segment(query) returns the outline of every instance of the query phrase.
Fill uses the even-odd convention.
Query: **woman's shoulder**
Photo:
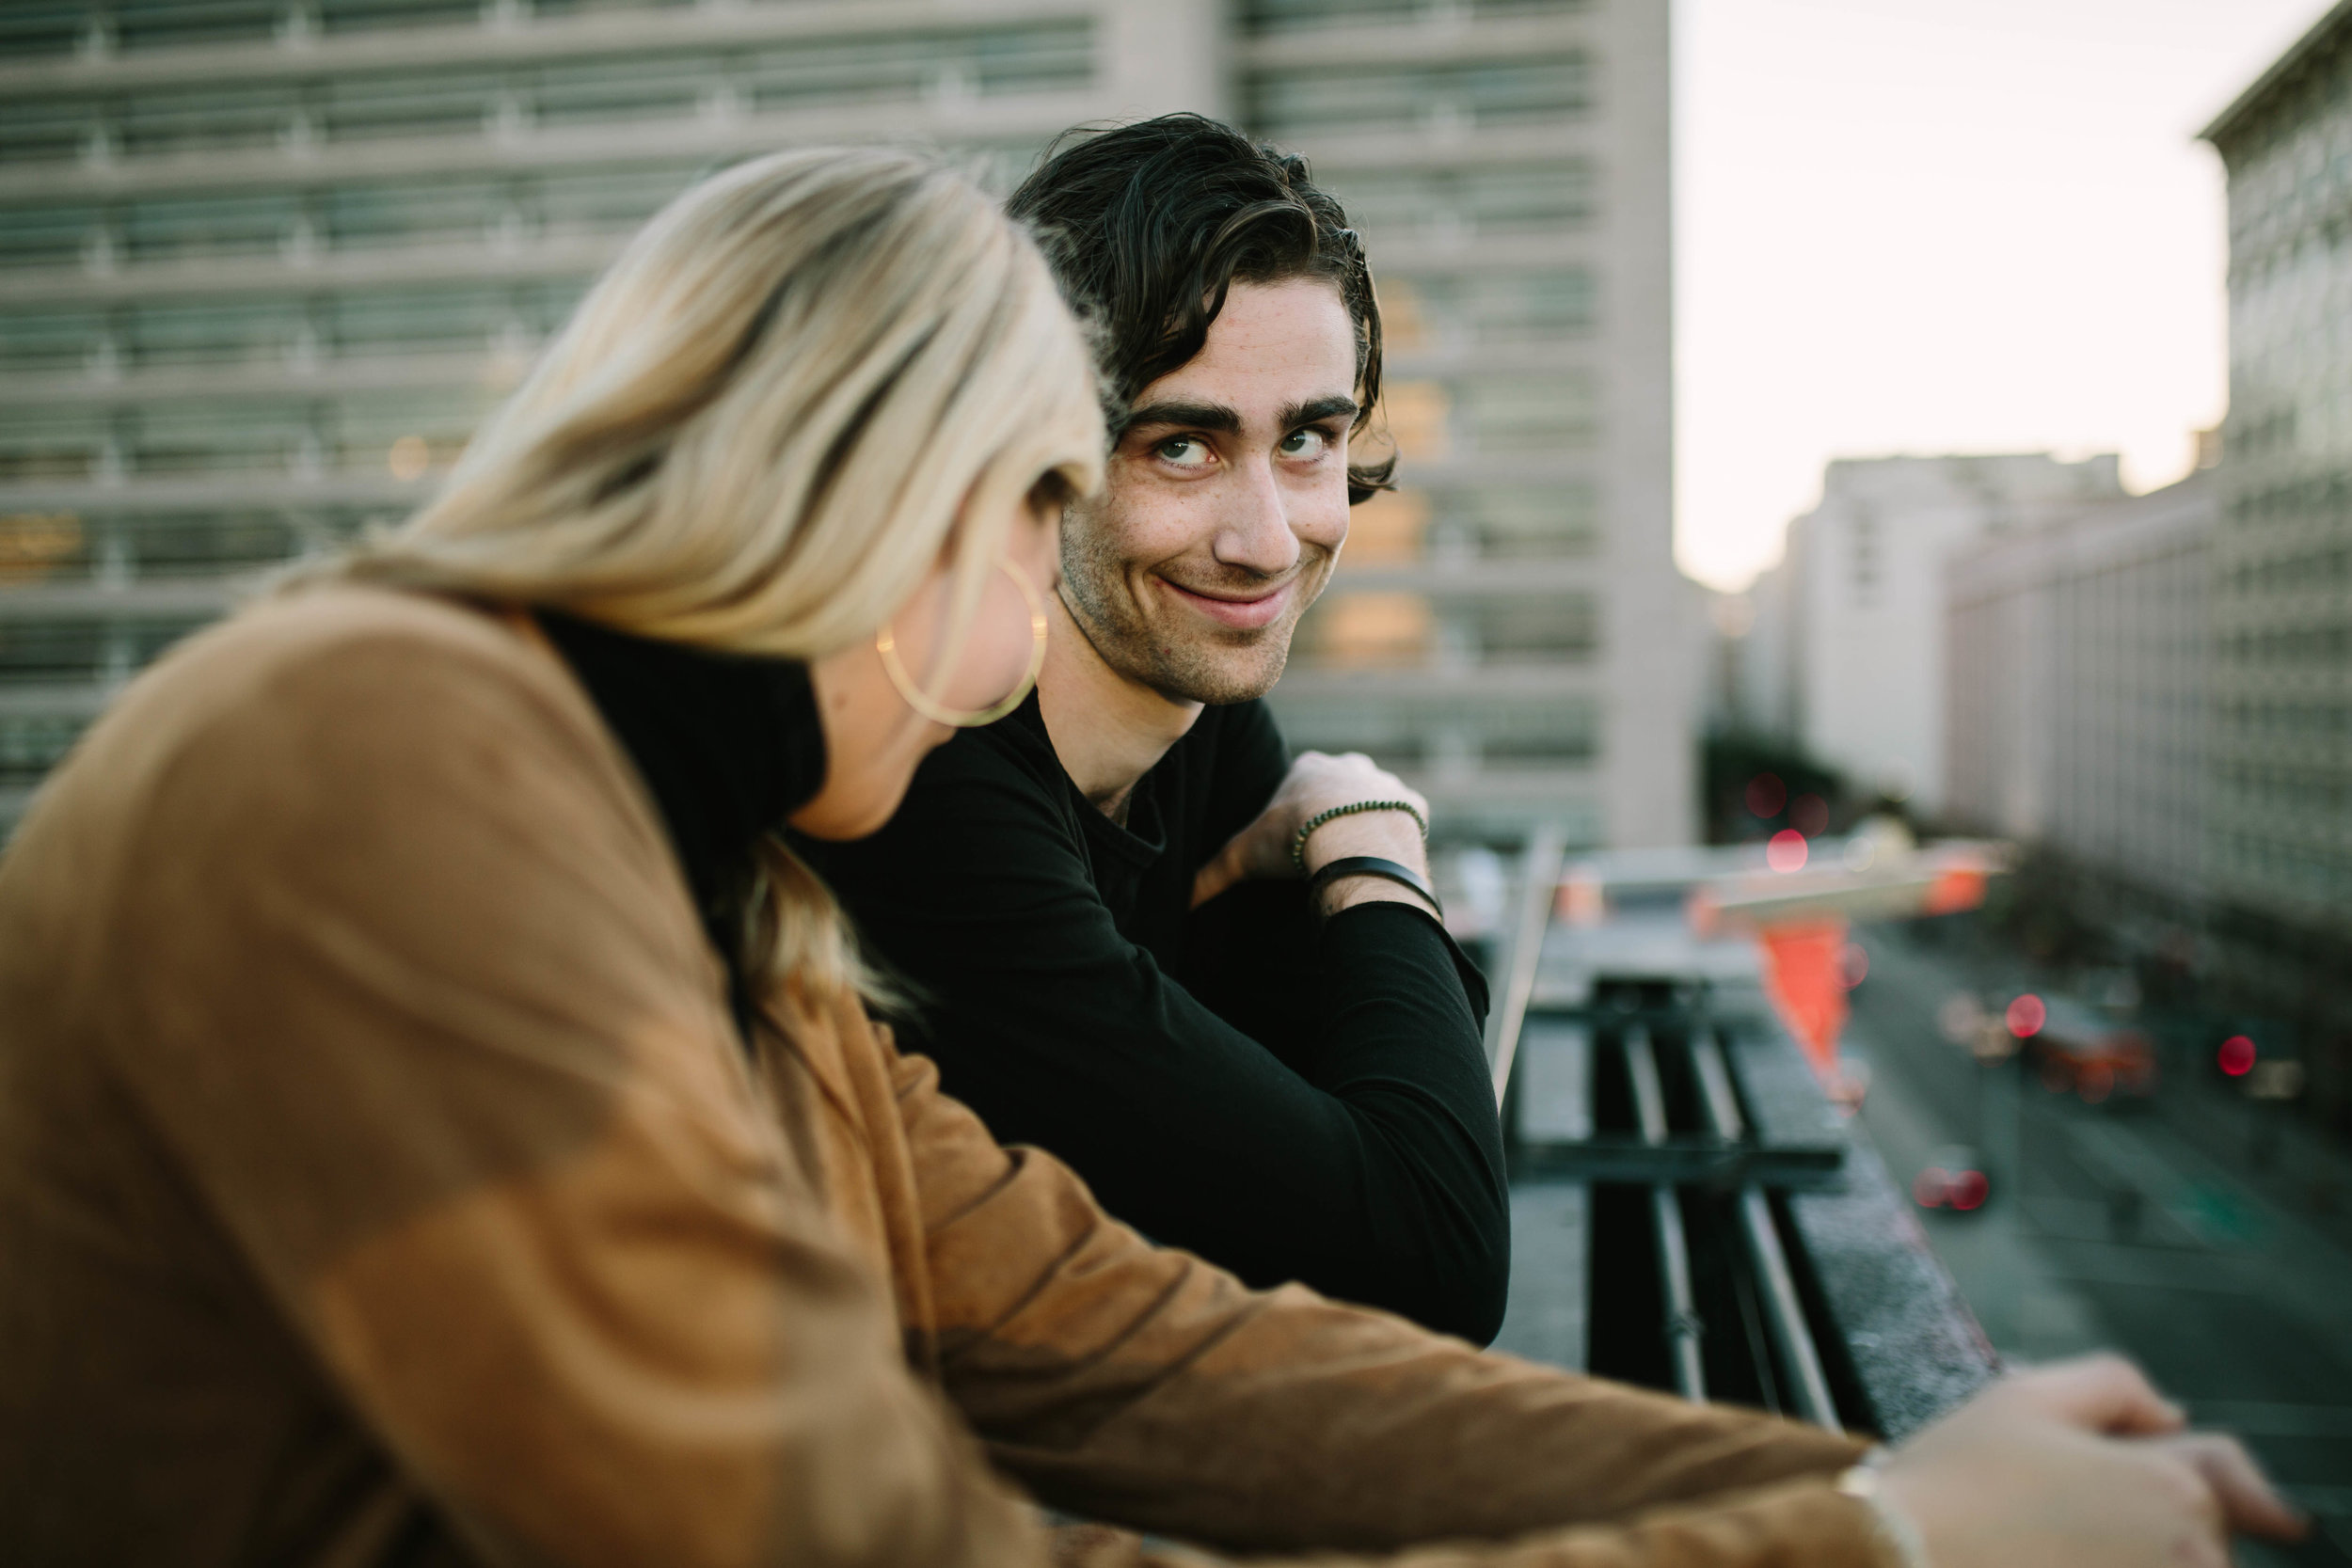
[[[257,601],[191,638],[157,662],[138,683],[236,687],[256,679],[279,683],[294,675],[296,687],[331,687],[341,678],[364,678],[368,656],[390,655],[408,660],[421,677],[453,666],[485,675],[498,671],[526,685],[547,663],[510,622],[496,611],[438,595],[366,585],[328,583],[294,590]]]
[[[548,718],[589,724],[594,711],[551,655],[499,612],[439,596],[361,585],[321,585],[260,601],[181,644],[138,678],[107,719],[120,718],[160,735],[235,719],[302,723],[321,716],[346,718],[358,707],[376,728],[443,727],[484,706],[516,711],[548,706]]]
[[[558,773],[620,776],[586,697],[552,657],[495,613],[449,600],[388,589],[337,585],[305,589],[257,603],[185,641],[138,677],[102,716],[45,787],[35,816],[64,808],[127,825],[171,802],[210,801],[224,825],[334,800],[387,802],[400,796],[507,789],[537,781],[555,788]]]

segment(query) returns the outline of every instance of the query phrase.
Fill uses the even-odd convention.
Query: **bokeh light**
[[[1989,1195],[1989,1181],[1983,1173],[1973,1169],[1957,1172],[1946,1184],[1945,1195],[1951,1207],[1959,1212],[1971,1212],[1982,1206]]]
[[[1752,778],[1745,789],[1745,802],[1750,814],[1761,819],[1770,819],[1781,813],[1788,800],[1787,787],[1779,776],[1767,772]]]
[[[2217,1053],[2217,1063],[2223,1072],[2233,1077],[2241,1077],[2249,1072],[2255,1064],[2258,1053],[2255,1042],[2249,1036],[2238,1035],[2228,1037],[2221,1045]]]
[[[1809,851],[1804,835],[1793,830],[1782,830],[1772,835],[1766,847],[1767,865],[1774,872],[1788,873],[1803,869],[1807,862]]]
[[[1845,987],[1850,990],[1858,987],[1867,975],[1869,968],[1869,955],[1860,943],[1849,942],[1840,950],[1838,959],[1840,978]]]
[[[388,452],[388,467],[392,477],[403,482],[414,481],[424,474],[430,465],[430,450],[423,438],[414,435],[402,436],[392,443]]]
[[[1817,837],[1828,832],[1830,814],[1827,802],[1820,795],[1808,793],[1796,797],[1789,806],[1789,820],[1792,827],[1809,837]]]
[[[2046,1022],[2047,1010],[2042,999],[2031,993],[2018,995],[2010,1003],[2005,1012],[2005,1023],[2010,1034],[2020,1039],[2027,1038],[2041,1032]]]

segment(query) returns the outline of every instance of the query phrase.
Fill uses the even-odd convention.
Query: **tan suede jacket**
[[[1153,1248],[1100,1212],[1079,1180],[1041,1152],[1002,1148],[854,1006],[776,996],[754,1062],[733,1038],[720,976],[647,795],[563,664],[500,618],[389,592],[335,588],[267,604],[196,639],[132,687],[48,786],[0,867],[0,1557],[14,1565],[948,1564],[1198,1560],[1194,1549],[1119,1529],[1048,1528],[1030,1499],[1222,1553],[1399,1553],[1410,1563],[1889,1566],[1867,1509],[1828,1485],[1858,1444],[1754,1414],[1682,1402],[1493,1355],[1295,1288],[1255,1294],[1188,1255]]]

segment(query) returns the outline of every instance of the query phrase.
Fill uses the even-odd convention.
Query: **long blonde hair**
[[[780,152],[736,166],[688,191],[654,218],[599,280],[523,385],[484,426],[431,502],[399,529],[362,543],[332,568],[333,575],[514,605],[553,608],[634,634],[736,652],[815,658],[875,635],[954,540],[945,663],[958,655],[1021,499],[1043,483],[1085,495],[1100,483],[1104,442],[1087,348],[1033,244],[982,192],[946,166],[883,149]],[[742,958],[755,983],[788,975],[808,990],[873,990],[828,892],[777,838],[764,846]]]

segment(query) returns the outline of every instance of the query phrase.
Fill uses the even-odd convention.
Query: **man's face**
[[[1063,533],[1064,603],[1097,653],[1115,670],[1173,700],[1224,705],[1262,695],[1280,675],[1297,621],[1327,582],[1347,528],[1346,437],[1354,415],[1355,351],[1351,322],[1334,286],[1301,278],[1269,285],[1234,284],[1198,356],[1141,390],[1112,452],[1105,489],[1092,503],[1072,509]]]

